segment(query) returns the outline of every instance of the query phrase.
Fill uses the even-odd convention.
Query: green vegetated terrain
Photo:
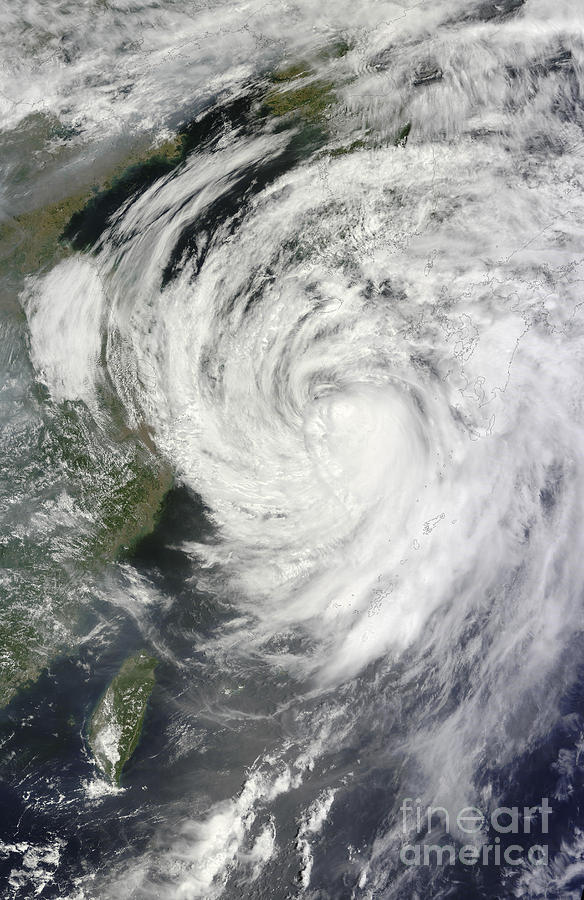
[[[170,467],[133,433],[102,432],[83,403],[66,401],[56,405],[48,404],[33,434],[35,450],[11,487],[25,499],[22,515],[14,502],[15,528],[7,529],[0,541],[0,557],[2,597],[0,605],[0,706],[6,705],[20,689],[33,681],[56,654],[72,650],[84,628],[80,624],[85,599],[104,566],[128,553],[141,538],[152,531],[174,476]],[[24,521],[30,507],[39,511],[31,525]]]
[[[145,651],[141,651],[126,660],[103,694],[92,715],[89,728],[88,741],[95,760],[107,778],[115,785],[119,785],[123,768],[132,756],[139,741],[148,702],[155,684],[155,668],[158,661]]]
[[[99,237],[109,217],[126,200],[181,164],[193,150],[205,145],[227,123],[220,106],[181,126],[175,135],[155,145],[149,145],[145,138],[136,138],[136,146],[106,170],[97,166],[98,175],[76,184],[72,193],[65,192],[56,202],[43,204],[0,224],[0,274],[6,270],[28,274],[51,266],[74,249],[89,249]],[[333,66],[349,52],[350,44],[340,39],[317,52],[313,60],[296,60],[274,71],[269,75],[267,87],[258,95],[260,115],[271,117],[285,127],[295,125],[318,126],[330,137],[329,121],[337,99],[336,88],[347,82],[346,74],[335,84],[339,77]],[[47,159],[68,161],[75,150],[66,143],[67,129],[52,115],[37,113],[27,117],[12,136],[12,150],[22,144],[23,155],[31,141],[42,147],[42,140],[58,139],[58,150],[47,156],[47,151],[37,150],[44,165]],[[329,150],[331,156],[344,155],[370,145],[365,136]],[[404,144],[409,134],[412,124],[407,122],[397,130],[393,143]],[[236,115],[245,110],[246,97],[235,104]],[[21,175],[29,170],[24,161]]]
[[[326,64],[332,64],[347,54],[351,48],[347,42],[340,41],[316,54],[314,60],[295,61],[273,72],[270,77],[270,85],[263,99],[262,110],[265,114],[281,121],[283,127],[294,125],[306,128],[317,125],[321,130],[325,149],[321,151],[320,156],[334,158],[348,155],[356,151],[381,145],[405,146],[413,124],[408,121],[389,129],[389,133],[371,140],[371,128],[358,126],[363,135],[346,142],[342,140],[343,124],[353,131],[356,123],[348,112],[340,110],[338,91],[352,80],[346,73],[340,78],[333,69],[327,72]],[[404,111],[395,111],[399,121]],[[324,63],[325,75],[321,74]]]
[[[88,528],[77,532],[75,545],[71,547],[73,557],[80,563],[81,571],[95,571],[96,566],[112,561],[127,553],[143,537],[153,529],[165,495],[172,485],[172,473],[169,466],[154,453],[131,431],[123,439],[118,431],[106,434],[97,427],[82,402],[63,402],[56,408],[44,436],[46,452],[62,470],[70,486],[69,492],[78,510],[87,515]]]
[[[85,597],[99,569],[128,552],[145,535],[153,529],[164,498],[173,483],[173,470],[154,450],[146,427],[136,430],[127,429],[112,397],[104,400],[111,421],[98,425],[84,403],[68,401],[54,404],[41,388],[36,393],[37,418],[31,421],[25,435],[30,451],[17,469],[10,473],[14,498],[10,506],[5,533],[0,536],[0,707],[7,705],[21,689],[33,683],[57,654],[72,652],[84,628],[81,622]],[[22,285],[23,276],[44,273],[77,248],[65,235],[68,224],[97,197],[110,197],[110,208],[137,190],[146,170],[148,178],[155,178],[177,165],[182,157],[182,139],[177,136],[153,148],[138,147],[96,184],[76,185],[74,193],[15,217],[0,225],[0,278],[8,297]],[[26,145],[43,146],[44,139],[63,134],[54,118],[38,114],[25,121],[12,139],[12,147],[22,145],[23,163],[16,175],[27,175],[33,164],[26,161]],[[39,527],[29,525],[30,509],[38,509]],[[57,152],[67,160],[72,152],[64,147]],[[40,148],[43,164],[51,158]],[[55,511],[46,517],[44,510]]]
[[[310,79],[306,73],[302,73],[277,80],[278,86],[268,91],[264,101],[265,107],[269,113],[275,116],[296,116],[310,122],[318,122],[326,111],[334,103],[334,86],[332,82],[318,79]],[[300,85],[291,85],[289,81],[295,81],[300,78],[304,83]]]
[[[260,105],[261,115],[275,119],[279,128],[294,127],[319,129],[324,143],[329,138],[332,113],[337,100],[336,89],[338,76],[334,69],[334,62],[344,56],[349,50],[349,45],[344,42],[338,42],[322,50],[311,60],[296,60],[284,65],[269,74],[267,89]]]
[[[74,216],[87,207],[95,204],[97,198],[107,195],[111,198],[109,212],[113,212],[126,198],[136,191],[148,180],[152,182],[178,165],[184,157],[182,136],[178,135],[154,147],[139,146],[96,180],[89,178],[86,183],[77,184],[71,193],[66,193],[55,202],[41,205],[0,224],[0,273],[27,275],[51,267],[75,249],[67,234],[67,226],[75,222]],[[38,122],[39,116],[35,114],[34,119],[42,134],[42,125]],[[27,134],[26,121],[21,127]],[[136,140],[140,146],[144,140]]]
[[[83,403],[52,404],[45,398],[41,403],[44,422],[31,437],[40,450],[39,466],[22,472],[23,490],[35,484],[32,496],[38,498],[39,507],[65,490],[70,502],[85,524],[81,527],[48,530],[46,541],[24,536],[17,530],[0,545],[0,558],[6,582],[0,627],[0,707],[10,701],[20,688],[32,682],[57,651],[74,647],[79,605],[87,578],[128,550],[154,527],[164,498],[173,483],[173,472],[152,447],[146,426],[136,431],[128,430],[112,407],[110,429],[97,426]],[[366,134],[344,143],[335,138],[334,122],[340,78],[335,67],[350,48],[341,40],[315,54],[312,60],[296,60],[268,74],[262,84],[223,105],[219,104],[182,127],[174,136],[154,146],[142,138],[121,158],[114,158],[109,169],[99,166],[56,200],[34,206],[0,225],[0,278],[15,285],[25,276],[44,272],[72,252],[90,252],[98,243],[111,215],[126,201],[178,167],[196,148],[211,147],[227,129],[273,127],[299,135],[291,160],[298,160],[317,150],[333,158],[370,147]],[[27,118],[10,138],[12,151],[22,145],[23,162],[16,176],[26,178],[33,164],[26,161],[26,151],[33,143],[41,163],[57,165],[79,153],[79,146],[70,148],[66,131],[56,118],[39,113]],[[43,458],[51,470],[60,473],[56,483],[45,485],[42,481]],[[412,126],[406,122],[392,142],[404,146]]]

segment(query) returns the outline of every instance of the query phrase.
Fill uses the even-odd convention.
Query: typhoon
[[[331,900],[580,898],[584,884],[584,650],[584,137],[584,13],[573,0],[410,0],[350,3],[100,3],[33,0],[4,8],[2,114],[3,437],[2,540],[0,771],[6,815],[0,831],[0,873],[6,898],[65,897],[70,900],[236,898]]]

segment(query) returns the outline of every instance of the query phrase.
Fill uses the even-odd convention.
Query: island
[[[123,768],[134,753],[141,735],[147,704],[155,684],[155,670],[158,660],[142,650],[126,660],[103,694],[94,711],[90,723],[88,741],[95,760],[107,778],[115,785],[119,785]]]

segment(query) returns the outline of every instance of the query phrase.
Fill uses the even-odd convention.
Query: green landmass
[[[181,127],[172,137],[153,146],[147,145],[146,138],[137,138],[135,147],[97,177],[90,176],[54,202],[43,203],[0,224],[0,274],[26,275],[52,267],[62,258],[77,250],[89,250],[98,239],[110,216],[127,199],[178,167],[194,149],[199,148],[218,136],[227,121],[235,123],[249,112],[250,101],[259,101],[262,115],[309,125],[324,125],[326,114],[335,101],[334,84],[330,79],[315,78],[314,65],[302,59],[271,73],[269,86],[261,95],[238,98],[227,106],[209,111]],[[29,147],[37,147],[33,155],[38,164],[66,162],[81,150],[66,143],[72,133],[53,115],[34,113],[27,117],[11,135],[0,135],[0,152],[5,145],[13,151],[22,147],[23,161],[16,176],[24,181],[32,170]],[[351,47],[345,40],[338,40],[323,48],[315,55],[315,62],[331,62],[344,56]],[[54,147],[50,154],[45,145]]]
[[[97,427],[82,402],[63,401],[56,409],[44,434],[44,450],[54,466],[61,469],[70,486],[69,491],[79,510],[87,514],[89,525],[86,532],[78,532],[72,560],[83,570],[90,570],[123,556],[133,548],[140,539],[153,530],[165,495],[173,484],[172,469],[133,432],[128,430],[123,434],[120,430],[107,434]]]
[[[344,38],[341,38],[323,47],[319,52],[318,57],[324,60],[338,59],[344,57],[352,48],[352,44]]]
[[[128,553],[139,540],[154,528],[164,497],[173,484],[173,471],[153,449],[146,425],[134,431],[128,429],[109,398],[103,400],[112,417],[107,432],[98,427],[82,402],[53,404],[37,390],[42,424],[29,435],[39,459],[16,474],[15,494],[40,510],[65,492],[75,509],[76,527],[52,527],[39,535],[17,527],[0,537],[1,602],[0,641],[0,708],[8,704],[19,691],[33,683],[54,657],[70,651],[77,643],[83,610],[81,600],[93,576],[106,564]],[[105,196],[119,202],[120,191],[131,193],[144,181],[181,163],[185,135],[177,135],[153,148],[137,147],[97,182],[78,185],[70,195],[19,215],[0,225],[0,276],[8,292],[17,290],[23,276],[47,270],[78,248],[64,234],[74,217]],[[27,118],[13,137],[2,136],[1,144],[22,142],[23,155],[34,139],[44,165],[52,158],[43,148],[43,141],[64,139],[64,132],[55,118],[37,114]],[[25,159],[17,176],[26,177],[33,164]],[[72,151],[59,147],[57,153],[68,159]],[[48,483],[45,472],[53,473]]]
[[[271,75],[271,80],[276,83],[288,82],[301,77],[312,75],[314,71],[311,65],[307,62],[303,61],[295,62],[281,69],[274,71]]]
[[[46,528],[41,521],[39,529],[8,528],[0,539],[0,563],[2,590],[0,625],[0,707],[5,706],[20,689],[32,683],[57,654],[71,651],[83,630],[83,598],[105,565],[128,554],[139,540],[154,529],[165,496],[174,481],[171,468],[131,431],[124,435],[119,430],[106,434],[96,425],[88,409],[80,402],[66,402],[45,409],[45,420],[36,435],[36,456],[18,476],[12,487],[23,498],[26,508],[48,509],[48,516],[58,519],[62,496],[71,510],[61,525],[55,520]],[[52,474],[50,483],[43,482],[42,471],[46,467]]]
[[[367,147],[366,142],[362,139],[355,139],[351,144],[331,149],[332,150],[327,151],[327,155],[333,158],[335,158],[353,153],[357,150]]]
[[[45,204],[16,216],[0,224],[0,274],[26,275],[52,267],[77,248],[71,240],[66,239],[67,227],[75,222],[75,216],[87,207],[96,204],[98,198],[114,192],[120,195],[119,205],[125,197],[137,190],[148,177],[153,181],[178,165],[184,157],[183,136],[178,135],[152,148],[138,147],[98,180],[90,180],[53,203]]]
[[[36,539],[17,527],[0,540],[3,597],[0,630],[0,707],[6,705],[20,689],[32,683],[55,655],[72,649],[79,633],[80,600],[93,573],[130,550],[138,540],[154,528],[164,497],[172,485],[173,473],[154,451],[146,425],[131,432],[110,397],[104,400],[112,419],[107,433],[97,426],[83,403],[54,403],[43,398],[43,423],[32,437],[39,450],[39,463],[21,472],[16,492],[42,510],[47,501],[56,502],[64,492],[75,506],[75,521],[82,519],[80,527],[47,529],[47,537]],[[17,292],[24,276],[48,270],[69,254],[89,251],[99,240],[109,218],[121,204],[182,164],[194,149],[213,146],[228,128],[255,128],[268,120],[293,131],[286,165],[292,165],[327,143],[330,126],[330,111],[336,101],[333,77],[316,77],[319,64],[331,65],[351,49],[345,41],[339,41],[317,52],[313,62],[295,61],[273,73],[261,87],[217,106],[183,126],[172,138],[154,146],[144,138],[136,139],[136,146],[111,161],[98,160],[91,173],[53,195],[50,202],[41,202],[0,225],[0,281]],[[26,185],[36,166],[59,167],[81,151],[70,139],[73,135],[53,116],[37,113],[27,117],[14,133],[0,135],[0,148],[9,147],[13,157],[23,152],[15,177]],[[329,151],[333,156],[353,152],[366,144],[358,139],[347,146]],[[46,471],[57,472],[55,483],[45,484]]]
[[[110,683],[95,709],[91,718],[88,737],[89,746],[97,763],[108,779],[115,785],[119,785],[123,768],[132,756],[138,744],[142,730],[147,704],[155,684],[155,668],[158,661],[145,651],[141,651],[125,661],[117,674]]]
[[[30,623],[30,612],[21,608],[19,604],[9,609],[3,608],[0,626],[0,708],[8,704],[18,690],[36,679],[47,662],[47,656],[43,649],[43,644],[39,639],[39,631]]]
[[[264,107],[270,114],[277,117],[294,116],[309,122],[316,122],[320,120],[325,112],[334,102],[333,82],[318,79],[309,81],[298,87],[290,87],[289,80],[296,80],[296,75],[291,79],[286,79],[283,86],[269,90],[264,101]]]

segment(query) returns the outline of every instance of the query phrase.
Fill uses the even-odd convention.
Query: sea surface
[[[0,462],[0,665],[5,702],[0,710],[0,894],[8,900],[195,900],[360,900],[581,900],[584,877],[584,9],[574,0],[413,0],[222,2],[201,0],[8,0],[0,11]],[[92,711],[125,659],[144,648],[159,661],[138,747],[115,786],[99,771],[88,741]]]

